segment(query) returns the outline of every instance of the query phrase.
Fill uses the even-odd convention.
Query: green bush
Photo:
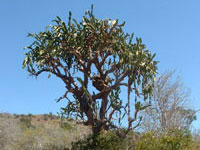
[[[166,134],[163,133],[162,135],[156,136],[156,134],[152,132],[146,133],[142,136],[141,137],[137,144],[136,149],[137,150],[191,150],[191,148],[193,144],[193,142],[191,134],[187,131],[180,130],[176,129],[172,129]]]
[[[114,132],[110,131],[106,132],[108,133],[103,133],[103,132],[98,135],[90,135],[88,138],[80,140],[74,143],[72,143],[72,147],[71,150],[121,150],[122,148],[120,143],[124,142],[123,141],[123,139],[119,138]]]
[[[75,150],[200,150],[200,141],[198,137],[191,136],[190,132],[182,130],[174,129],[169,130],[167,133],[159,134],[155,132],[139,133],[132,131],[129,132],[126,138],[121,138],[117,136],[115,131],[103,131],[98,135],[91,135],[91,129],[81,124],[76,124],[75,122],[64,119],[60,121],[61,120],[53,120],[43,121],[44,125],[43,126],[35,124],[34,123],[38,118],[32,118],[32,120],[34,127],[31,127],[31,117],[25,116],[24,115],[17,119],[13,116],[0,118],[0,150],[70,150],[68,149]]]

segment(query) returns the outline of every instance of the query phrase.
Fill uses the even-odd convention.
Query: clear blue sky
[[[141,37],[143,41],[151,51],[157,53],[156,59],[160,61],[159,66],[159,72],[171,69],[176,69],[181,76],[186,86],[192,90],[190,106],[196,109],[200,109],[200,21],[200,0],[123,0],[125,1],[113,0],[53,0],[0,0],[0,7],[0,66],[0,112],[21,113],[31,113],[35,114],[52,112],[55,113],[59,111],[60,106],[64,105],[65,101],[56,104],[55,99],[64,94],[64,84],[59,80],[55,78],[47,79],[47,75],[43,75],[36,79],[28,76],[28,73],[22,69],[22,63],[24,56],[24,47],[30,44],[31,40],[25,36],[30,32],[38,32],[45,29],[57,15],[66,20],[70,10],[74,18],[81,19],[86,9],[90,9],[91,4],[94,3],[94,13],[99,18],[104,18],[119,19],[121,22],[126,21],[125,31],[130,33],[134,32],[136,37]],[[200,121],[195,121],[195,126],[199,127]]]

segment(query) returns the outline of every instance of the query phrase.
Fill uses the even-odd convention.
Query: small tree
[[[71,18],[71,12],[69,12],[69,19],[67,24],[58,17],[53,21],[57,24],[48,26],[45,31],[37,34],[29,34],[28,36],[33,37],[34,41],[31,45],[27,47],[28,51],[23,63],[23,67],[27,69],[30,74],[36,77],[45,72],[49,73],[49,77],[53,74],[64,82],[66,89],[66,93],[57,100],[59,101],[65,97],[68,101],[67,107],[61,109],[63,109],[67,115],[72,115],[80,119],[85,120],[87,124],[92,126],[94,133],[98,133],[102,129],[108,130],[109,129],[118,127],[113,120],[114,116],[118,114],[119,124],[123,116],[124,117],[127,113],[128,122],[127,131],[131,130],[140,123],[133,123],[136,122],[138,112],[146,108],[143,104],[143,100],[148,100],[152,92],[153,80],[156,74],[157,62],[153,60],[156,54],[152,55],[142,42],[141,38],[136,38],[136,43],[132,43],[133,34],[124,33],[122,29],[126,22],[119,24],[118,20],[112,20],[108,19],[102,20],[97,19],[93,14],[93,9],[90,11],[86,11],[81,22],[79,23],[74,19]],[[127,99],[120,95],[123,86],[127,92]],[[133,101],[131,95],[134,91],[134,99]],[[140,117],[139,122],[142,121]]]
[[[180,129],[189,130],[193,121],[196,120],[196,111],[192,109],[187,108],[187,103],[190,97],[188,90],[185,88],[180,78],[174,78],[174,73],[176,72],[171,71],[165,72],[159,76],[155,82],[153,90],[153,96],[151,102],[151,106],[146,109],[145,110],[143,114],[144,117],[142,126],[144,130],[150,131],[154,130],[158,132],[158,133],[163,132],[169,132],[167,131],[175,128],[176,129]]]

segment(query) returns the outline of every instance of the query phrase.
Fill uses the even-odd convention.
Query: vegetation
[[[199,133],[195,135],[191,135],[187,130],[172,129],[167,133],[163,133],[159,135],[155,132],[144,132],[142,133],[130,131],[126,137],[122,138],[116,135],[114,131],[102,131],[97,135],[92,134],[91,129],[87,127],[72,120],[70,121],[66,119],[59,119],[57,116],[53,119],[48,118],[48,120],[44,120],[44,115],[32,115],[31,124],[31,128],[28,121],[26,126],[23,126],[25,122],[21,122],[22,118],[26,118],[30,116],[25,115],[21,116],[19,114],[17,119],[14,115],[8,114],[1,114],[0,123],[0,149],[3,150],[128,150],[192,150],[197,150],[200,148],[200,144]],[[123,133],[126,130],[121,129]],[[37,119],[40,118],[40,121]]]
[[[191,150],[193,145],[193,142],[192,137],[188,131],[181,130],[177,129],[172,129],[166,134],[163,133],[163,134],[159,136],[156,135],[158,134],[153,132],[145,133],[145,134],[141,136],[141,138],[137,144],[136,149],[137,150]]]
[[[74,121],[69,121],[66,119],[61,120],[54,115],[55,119],[51,119],[52,116],[49,116],[46,121],[45,116],[47,115],[32,115],[32,119],[29,119],[30,116],[26,115],[17,115],[5,114],[1,114],[0,121],[0,149],[3,150],[61,150],[70,149],[71,143],[81,139],[87,137],[91,132],[90,128],[80,124],[78,124]]]
[[[174,128],[186,130],[190,130],[192,122],[197,119],[196,118],[196,111],[188,106],[188,102],[190,101],[190,94],[187,88],[185,88],[180,78],[181,77],[175,77],[175,72],[173,71],[167,71],[169,72],[165,72],[159,76],[154,84],[152,101],[151,102],[151,106],[150,106],[143,111],[143,121],[141,125],[141,127],[145,131],[156,131],[158,135],[158,133],[166,132],[171,129]]]
[[[143,102],[151,99],[153,84],[157,68],[157,61],[154,60],[155,54],[151,54],[151,53],[142,42],[141,38],[136,38],[135,43],[133,40],[133,34],[124,33],[123,29],[124,23],[120,24],[118,20],[113,20],[109,19],[101,20],[97,19],[93,14],[93,7],[91,11],[87,11],[80,23],[74,19],[71,18],[71,11],[69,15],[68,23],[64,23],[59,16],[55,21],[55,25],[51,25],[46,28],[46,31],[35,34],[29,34],[30,37],[34,38],[34,42],[29,46],[27,47],[28,51],[24,60],[23,67],[27,69],[30,74],[36,77],[45,72],[49,73],[49,78],[52,74],[59,78],[65,83],[66,93],[57,100],[59,101],[65,97],[68,101],[66,108],[62,108],[67,115],[72,116],[81,120],[92,127],[93,133],[98,134],[102,129],[107,130],[115,128],[116,130],[121,124],[121,120],[126,116],[128,124],[126,130],[126,134],[131,130],[138,126],[142,118],[138,116],[138,112],[150,105]],[[127,91],[127,97],[121,97],[121,90],[122,88]],[[113,120],[117,118],[117,122]]]
[[[106,150],[198,150],[200,147],[200,141],[199,134],[191,134],[190,128],[192,123],[196,118],[196,111],[185,106],[185,102],[189,100],[189,96],[180,79],[173,80],[173,72],[167,72],[161,75],[155,80],[157,68],[157,61],[154,60],[155,55],[150,52],[142,42],[141,38],[136,38],[135,43],[133,40],[133,34],[124,33],[123,28],[125,23],[120,24],[118,20],[104,19],[106,20],[99,20],[94,16],[92,7],[91,11],[86,11],[81,23],[72,18],[70,11],[67,24],[58,17],[54,20],[55,24],[47,27],[46,31],[35,34],[29,34],[34,40],[32,44],[27,47],[28,51],[24,60],[23,65],[31,75],[36,77],[45,72],[49,74],[49,78],[53,74],[64,82],[66,89],[66,93],[57,100],[58,102],[64,98],[68,100],[67,106],[62,109],[60,116],[56,116],[51,113],[42,115],[17,115],[1,114],[0,119],[0,149],[5,150],[19,149],[22,150]],[[123,88],[123,97],[121,92]],[[124,91],[126,95],[124,98]]]

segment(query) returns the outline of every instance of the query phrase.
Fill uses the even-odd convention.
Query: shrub
[[[31,119],[32,118],[28,117],[24,116],[26,117],[21,117],[20,120],[22,127],[23,128],[29,128],[34,126],[31,124]]]
[[[71,130],[73,128],[71,124],[67,122],[63,122],[61,121],[60,127],[64,129],[65,130]]]
[[[72,143],[72,149],[70,150],[114,150],[121,149],[119,144],[122,140],[116,134],[111,131],[110,131],[106,133],[101,133],[97,135],[91,135],[87,138],[80,140],[74,143]]]
[[[153,132],[150,132],[146,133],[142,136],[141,137],[137,144],[136,150],[191,150],[191,149],[193,142],[191,134],[187,131],[175,129],[173,129],[168,132],[169,133],[164,134],[164,132],[162,135],[158,136]]]
[[[76,142],[72,143],[72,147],[71,150],[134,150],[136,149],[136,145],[138,134],[134,132],[130,132],[127,136],[126,138],[119,137],[116,133],[115,131],[110,131],[104,132],[106,131],[101,131],[100,134],[96,135],[93,134],[84,139],[80,140]]]

